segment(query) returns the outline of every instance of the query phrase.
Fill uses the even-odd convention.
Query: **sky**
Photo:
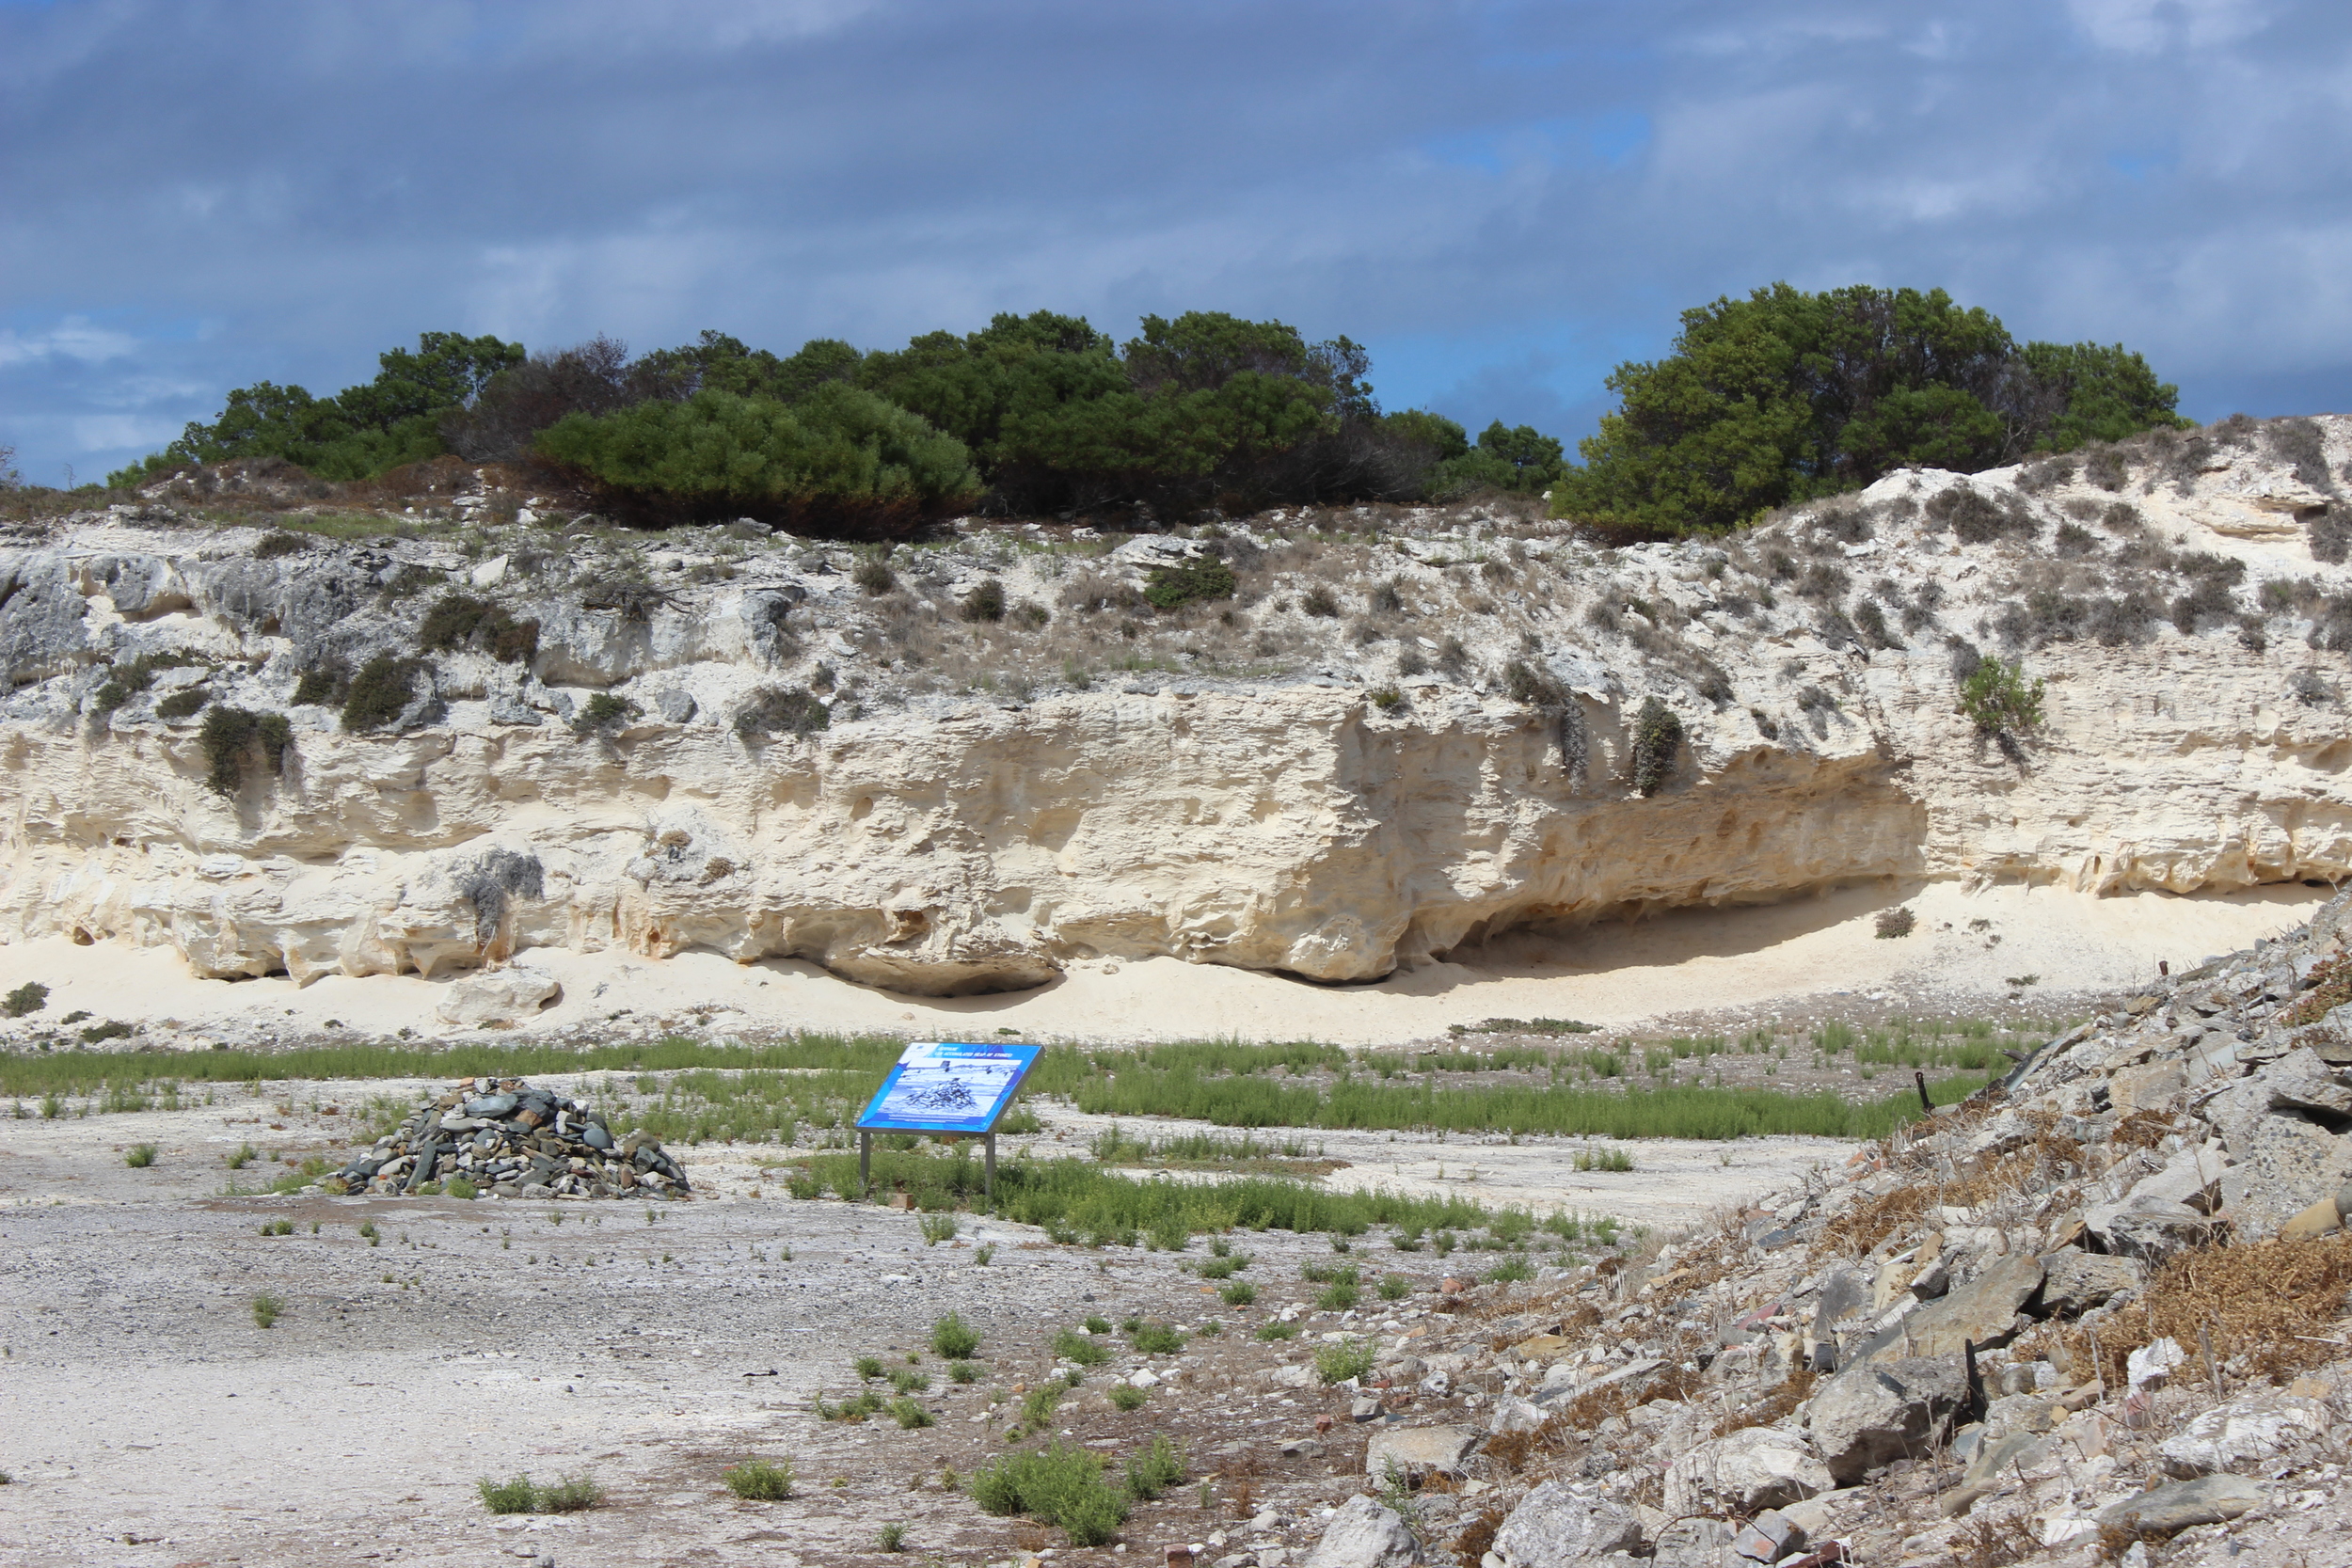
[[[1998,314],[2020,340],[2122,341],[2146,354],[2196,419],[2352,409],[2352,14],[2343,0],[0,0],[0,438],[35,483],[95,479],[215,413],[228,388],[267,379],[328,393],[373,375],[377,352],[446,328],[558,347],[603,331],[650,350],[714,327],[783,353],[816,336],[889,348],[926,329],[975,330],[999,310],[1075,312],[1124,339],[1144,314],[1220,309],[1366,343],[1380,402],[1582,436],[1608,407],[1611,367],[1669,352],[1680,310],[1770,283],[1939,287]]]

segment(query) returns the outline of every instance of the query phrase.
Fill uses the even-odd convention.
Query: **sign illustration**
[[[991,1132],[1041,1052],[1036,1045],[919,1042],[908,1046],[855,1124],[860,1131],[941,1132],[983,1134]]]

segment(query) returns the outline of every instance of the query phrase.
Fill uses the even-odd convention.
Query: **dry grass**
[[[2013,1515],[1995,1518],[1980,1513],[1974,1515],[1952,1538],[1950,1547],[1956,1568],[2005,1568],[2038,1555],[2042,1547],[2028,1520]]]
[[[1487,1509],[1464,1525],[1452,1544],[1452,1549],[1458,1562],[1469,1564],[1478,1563],[1492,1547],[1495,1536],[1507,1516],[1502,1511]]]
[[[2340,947],[2316,966],[2311,978],[2311,989],[2285,1016],[2284,1022],[2291,1027],[2319,1022],[2334,1007],[2352,1001],[2352,956]]]
[[[2176,1258],[2156,1270],[2137,1303],[2099,1326],[2094,1361],[2092,1335],[2077,1326],[2055,1331],[2075,1368],[2095,1366],[2108,1388],[2123,1386],[2128,1354],[2167,1336],[2198,1357],[2200,1329],[2211,1334],[2216,1355],[2226,1364],[2243,1356],[2247,1369],[2275,1379],[2334,1359],[2344,1354],[2338,1324],[2345,1314],[2347,1291],[2352,1291],[2352,1235],[2202,1248]]]
[[[2171,1115],[2161,1110],[2147,1109],[2133,1112],[2121,1119],[2111,1132],[2108,1141],[2112,1147],[2122,1148],[2150,1148],[2157,1147],[2174,1130],[2175,1124]]]
[[[1482,1451],[1515,1473],[1520,1472],[1536,1453],[1564,1453],[1580,1423],[1573,1418],[1573,1405],[1567,1410],[1546,1418],[1540,1426],[1533,1430],[1508,1432],[1489,1436]],[[1609,1412],[1617,1415],[1632,1407],[1629,1399]]]
[[[1813,1256],[1866,1256],[1884,1241],[1921,1221],[1936,1202],[1936,1189],[1923,1182],[1912,1182],[1855,1205],[1830,1221],[1814,1245]]]

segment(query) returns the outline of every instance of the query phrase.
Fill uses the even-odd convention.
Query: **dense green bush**
[[[986,1513],[1001,1515],[1026,1513],[1065,1531],[1073,1544],[1084,1546],[1106,1544],[1130,1512],[1126,1495],[1104,1482],[1102,1461],[1082,1448],[1055,1441],[1043,1449],[1008,1454],[973,1474],[970,1494]]]
[[[208,714],[199,737],[209,765],[208,784],[216,794],[232,798],[242,785],[247,766],[257,755],[265,759],[272,775],[281,770],[285,754],[292,745],[291,722],[280,714],[258,714],[236,708],[216,706]]]
[[[426,659],[378,655],[362,667],[350,680],[341,718],[342,728],[350,733],[368,733],[394,722],[416,698],[418,679],[433,668]]]
[[[430,653],[469,645],[489,653],[501,663],[528,662],[536,654],[540,626],[535,620],[516,621],[504,607],[454,592],[443,596],[427,610],[420,628],[420,644]]]
[[[1647,696],[1635,720],[1630,753],[1630,777],[1637,793],[1645,797],[1654,794],[1673,773],[1685,736],[1679,720],[1656,695]]]
[[[21,1018],[44,1008],[49,993],[49,988],[38,981],[28,981],[6,993],[5,997],[0,999],[0,1011],[9,1018]]]
[[[108,715],[132,698],[150,689],[155,673],[165,669],[189,666],[197,661],[179,653],[163,652],[145,654],[111,668],[108,678],[93,695],[92,711],[94,715]]]
[[[937,432],[919,416],[871,393],[828,382],[796,404],[705,389],[681,402],[654,400],[605,416],[572,414],[537,436],[536,451],[598,492],[612,509],[651,521],[686,521],[747,515],[801,531],[866,537],[895,537],[973,502],[980,486],[963,444]]]
[[[2021,660],[2006,662],[1997,657],[1984,657],[1960,684],[1959,707],[1980,734],[1992,735],[2034,730],[2043,722],[2044,680],[2026,681]]]
[[[201,687],[188,687],[173,692],[160,699],[155,705],[156,715],[163,720],[175,721],[191,717],[204,707],[211,698]]]
[[[737,735],[747,741],[780,733],[803,736],[829,727],[830,710],[814,693],[805,689],[764,688],[753,692],[737,711],[732,724]]]
[[[1620,364],[1607,382],[1621,403],[1580,447],[1586,465],[1567,470],[1553,490],[1555,514],[1622,531],[1653,535],[1731,529],[1776,506],[1859,486],[1907,464],[1976,472],[2045,450],[2064,451],[2156,427],[2177,426],[2176,391],[2122,345],[2016,343],[1998,320],[1981,309],[1958,308],[1946,293],[1857,286],[1811,294],[1778,282],[1740,300],[1725,298],[1684,312],[1674,353],[1657,362]]]
[[[1231,597],[1238,585],[1232,570],[1220,560],[1205,557],[1196,561],[1150,568],[1142,597],[1160,610],[1171,610],[1194,601]]]

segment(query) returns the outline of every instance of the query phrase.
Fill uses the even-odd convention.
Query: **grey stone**
[[[1821,1283],[1813,1325],[1814,1337],[1824,1339],[1837,1324],[1866,1307],[1870,1300],[1869,1285],[1858,1272],[1850,1267],[1839,1265],[1830,1270]]]
[[[1362,1395],[1352,1400],[1350,1407],[1350,1419],[1358,1423],[1368,1422],[1378,1418],[1381,1413],[1381,1403],[1378,1398],[1371,1395]]]
[[[1805,1533],[1795,1521],[1777,1510],[1765,1510],[1739,1530],[1733,1541],[1733,1551],[1740,1557],[1758,1563],[1771,1564],[1788,1552],[1803,1544]]]
[[[1639,1521],[1629,1510],[1614,1501],[1582,1497],[1566,1485],[1553,1480],[1536,1487],[1516,1507],[1494,1536],[1493,1549],[1509,1568],[1576,1568],[1593,1559],[1633,1547],[1640,1540]]]
[[[1723,1510],[1750,1514],[1832,1490],[1835,1481],[1826,1466],[1798,1436],[1777,1429],[1750,1427],[1696,1447],[1672,1462],[1664,1477],[1665,1510],[1672,1515]]]
[[[697,710],[696,701],[691,695],[680,689],[673,688],[662,690],[655,696],[655,706],[660,717],[667,722],[683,725],[693,718]]]
[[[1833,1478],[1840,1486],[1854,1484],[1871,1468],[1917,1455],[1928,1444],[1938,1419],[1960,1407],[1969,1397],[1964,1371],[1958,1358],[1914,1357],[1855,1366],[1833,1378],[1811,1397],[1809,1423],[1812,1440]]]
[[[2124,1292],[2138,1289],[2144,1266],[2133,1258],[2111,1255],[2091,1254],[2069,1247],[2044,1257],[2043,1309],[2052,1315],[2073,1318]]]
[[[1434,1472],[1456,1475],[1463,1459],[1477,1440],[1475,1433],[1462,1427],[1441,1426],[1391,1428],[1375,1433],[1366,1447],[1365,1474],[1377,1481],[1386,1480],[1391,1462],[1407,1477]]]
[[[1305,1560],[1304,1568],[1407,1568],[1423,1560],[1422,1548],[1398,1514],[1369,1497],[1356,1496],[1335,1513],[1319,1541]]]
[[[1911,1357],[1940,1357],[1961,1355],[1965,1340],[1980,1349],[2006,1343],[2016,1330],[2019,1310],[2042,1284],[2042,1266],[2040,1259],[2021,1254],[1999,1258],[1974,1280],[1913,1313],[1863,1348],[1863,1359],[1883,1363]]]
[[[2201,1412],[2185,1430],[2158,1445],[2165,1468],[2176,1476],[2194,1477],[2269,1458],[2326,1429],[2325,1414],[2313,1401],[2271,1392],[2236,1401]]]
[[[1546,1418],[1545,1412],[1535,1403],[1514,1395],[1504,1395],[1498,1400],[1489,1423],[1489,1433],[1500,1434],[1515,1432],[1533,1432],[1541,1426]]]
[[[1712,1517],[1700,1516],[1677,1519],[1659,1532],[1653,1568],[1723,1568],[1725,1551],[1731,1543],[1733,1532],[1728,1523]]]
[[[2236,1518],[2269,1500],[2269,1490],[2254,1481],[2233,1475],[2221,1474],[2168,1483],[2114,1503],[2094,1516],[2101,1526],[2115,1526],[2129,1529],[2167,1532]]]

